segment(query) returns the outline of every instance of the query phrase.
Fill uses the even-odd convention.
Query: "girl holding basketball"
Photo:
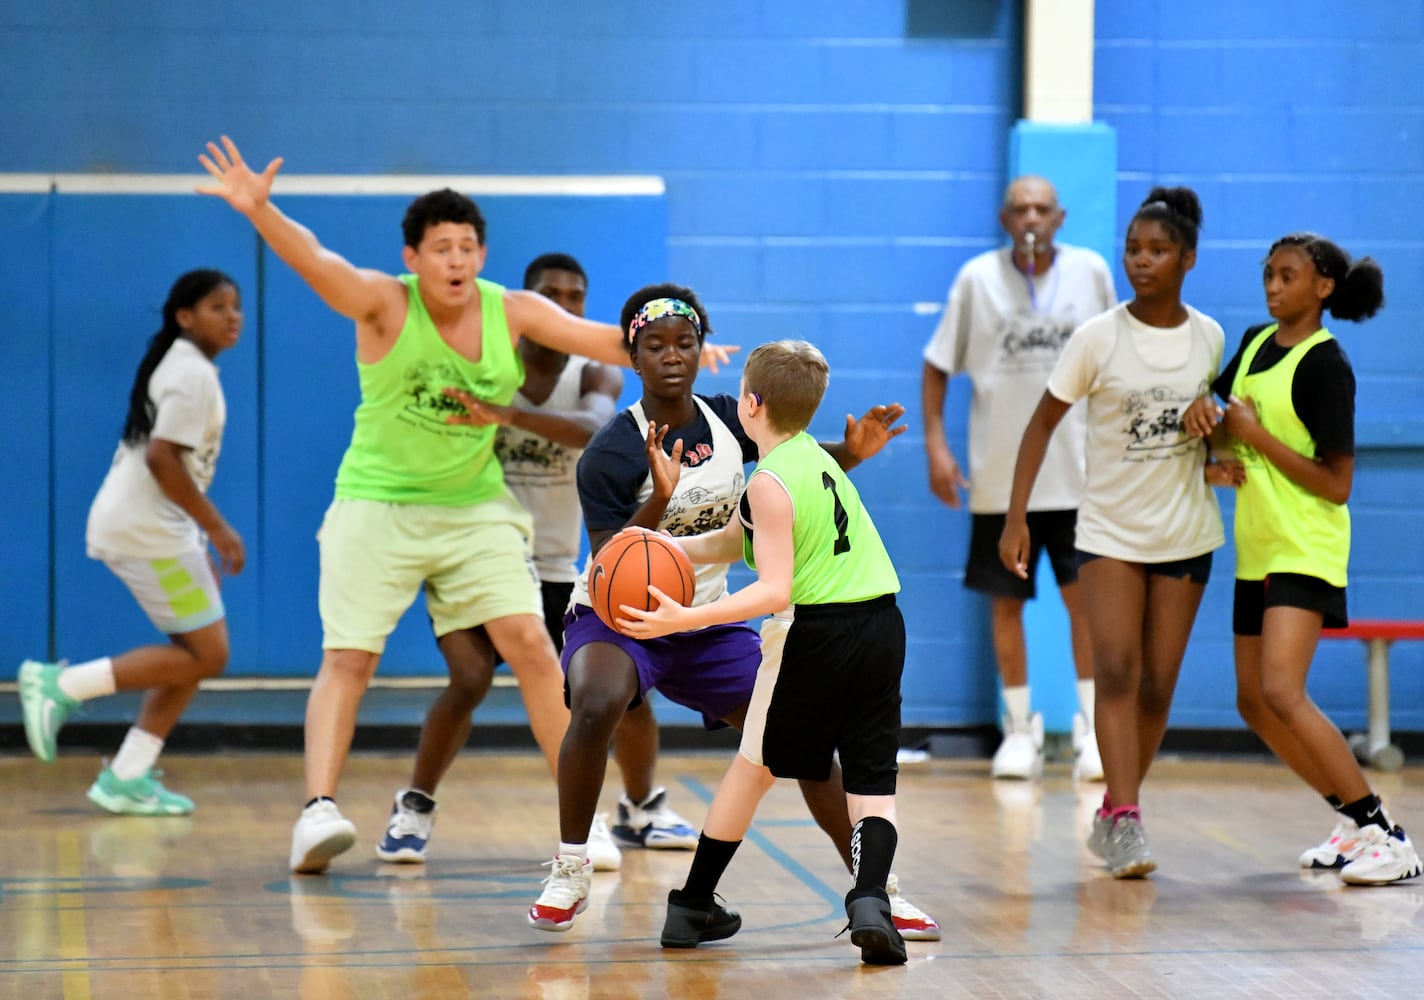
[[[1097,673],[1096,698],[1097,734],[1108,788],[1088,842],[1116,878],[1140,877],[1156,869],[1142,822],[1139,791],[1162,739],[1186,643],[1210,573],[1213,551],[1224,543],[1222,520],[1207,478],[1226,484],[1228,468],[1205,465],[1208,451],[1202,441],[1183,432],[1180,415],[1209,386],[1219,370],[1225,337],[1219,324],[1181,301],[1182,285],[1195,260],[1201,209],[1196,194],[1188,188],[1154,188],[1137,211],[1126,232],[1124,264],[1135,298],[1083,324],[1070,337],[1020,444],[1000,556],[1005,566],[1023,577],[1030,545],[1025,510],[1052,431],[1075,401],[1087,399],[1087,486],[1076,529],[1080,584]]]
[[[590,442],[577,468],[579,495],[594,560],[603,544],[624,527],[637,526],[685,537],[720,528],[733,516],[746,482],[745,464],[756,461],[757,449],[737,418],[737,399],[730,395],[701,396],[693,392],[701,347],[710,329],[706,311],[691,290],[671,283],[642,288],[626,301],[620,317],[634,371],[642,380],[643,398],[610,421]],[[762,656],[757,633],[742,622],[640,642],[610,628],[592,611],[585,572],[577,582],[566,619],[562,659],[571,717],[558,762],[561,841],[541,896],[529,911],[530,924],[545,930],[565,931],[585,905],[592,877],[586,843],[605,776],[608,745],[624,712],[641,704],[652,688],[701,714],[708,729],[742,724]],[[827,447],[845,469],[876,453],[895,432],[890,427],[903,411],[898,407],[876,407],[858,421],[848,419],[845,441]],[[801,787],[814,817],[849,862],[850,823],[838,773],[828,782],[807,782]],[[697,568],[693,605],[714,601],[726,593],[727,564]],[[660,788],[645,806],[663,809]]]
[[[59,664],[26,660],[17,677],[29,745],[40,761],[54,760],[58,729],[81,702],[123,690],[146,690],[139,716],[114,757],[88,791],[89,799],[109,812],[137,815],[183,815],[194,809],[191,799],[168,790],[157,780],[156,763],[164,742],[203,679],[221,674],[229,657],[229,640],[216,572],[206,548],[210,542],[227,573],[241,572],[245,558],[243,542],[205,494],[213,478],[226,419],[226,404],[213,359],[238,342],[243,316],[236,282],[217,270],[195,270],[176,279],[162,308],[163,326],[151,340],[134,380],[121,443],[88,516],[87,543],[90,556],[101,560],[119,577],[170,644],[146,646],[62,669]]]
[[[1338,246],[1318,235],[1302,233],[1285,236],[1272,245],[1263,270],[1267,309],[1274,321],[1248,329],[1234,358],[1211,386],[1225,407],[1203,394],[1183,417],[1187,432],[1204,437],[1221,423],[1246,471],[1236,502],[1235,533],[1237,560],[1233,624],[1239,711],[1247,723],[1292,770],[1326,799],[1339,816],[1329,839],[1300,855],[1302,868],[1338,869],[1344,882],[1374,886],[1420,876],[1419,856],[1402,829],[1393,824],[1369,785],[1340,731],[1307,695],[1306,680],[1322,628],[1348,625],[1345,588],[1351,535],[1347,501],[1353,486],[1355,378],[1342,348],[1322,322],[1326,310],[1337,319],[1357,321],[1372,317],[1383,304],[1383,273],[1370,257],[1355,261]]]

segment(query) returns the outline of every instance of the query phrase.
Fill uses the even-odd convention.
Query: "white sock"
[[[561,856],[575,856],[586,860],[588,856],[588,847],[586,843],[582,844],[572,844],[560,842],[558,849],[557,854]]]
[[[77,701],[85,701],[115,693],[116,689],[112,659],[107,656],[60,670],[57,680],[57,685],[64,694]]]
[[[1085,718],[1089,732],[1095,732],[1095,679],[1079,679],[1076,683],[1077,692],[1081,711]]]
[[[120,781],[128,781],[146,774],[156,763],[165,741],[134,726],[129,729],[121,745],[110,766],[112,772]]]
[[[1007,714],[1012,728],[1016,730],[1026,728],[1029,722],[1030,714],[1030,690],[1028,685],[1011,687],[1003,687],[1003,696]]]

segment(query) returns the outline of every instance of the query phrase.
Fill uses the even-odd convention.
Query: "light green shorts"
[[[427,608],[437,636],[515,614],[543,615],[541,592],[532,559],[532,522],[508,492],[487,502],[463,507],[399,504],[357,499],[335,499],[328,509],[317,536],[320,550],[319,608],[323,626],[323,648],[383,652],[387,638],[424,584]]]
[[[193,548],[173,557],[156,559],[115,555],[91,549],[88,555],[102,561],[128,588],[141,608],[159,630],[168,635],[183,635],[223,620],[225,613],[218,583],[205,549]]]

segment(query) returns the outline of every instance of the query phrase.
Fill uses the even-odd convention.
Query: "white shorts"
[[[224,619],[225,613],[218,582],[205,549],[193,548],[173,557],[157,559],[115,555],[91,549],[88,555],[102,561],[127,587],[143,611],[161,632],[171,635],[190,633]]]
[[[762,746],[768,710],[781,668],[782,656],[787,634],[793,621],[793,611],[789,609],[764,619],[760,630],[762,658],[758,669],[753,691],[745,716],[739,753],[753,764],[764,766]]]

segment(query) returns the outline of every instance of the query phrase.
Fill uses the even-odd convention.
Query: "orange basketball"
[[[648,590],[650,583],[684,606],[692,601],[696,589],[693,566],[682,548],[666,536],[642,527],[633,526],[621,530],[604,544],[590,568],[588,582],[591,605],[600,619],[614,631],[621,631],[616,623],[622,604],[651,611],[656,602]]]

